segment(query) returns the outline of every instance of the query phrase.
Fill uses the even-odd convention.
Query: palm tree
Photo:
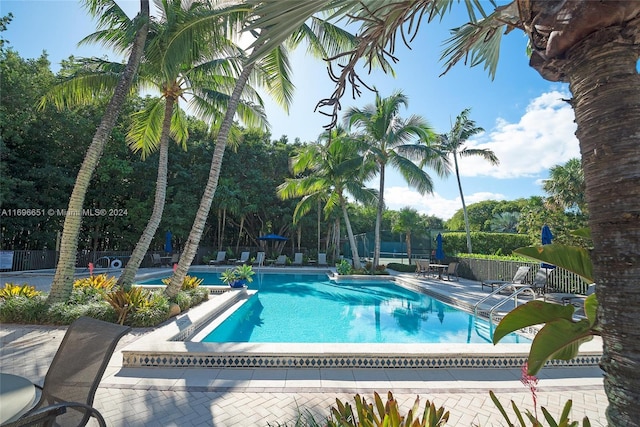
[[[470,65],[484,64],[493,78],[497,67],[501,37],[507,31],[522,30],[529,39],[531,54],[529,63],[545,80],[568,82],[573,98],[567,101],[573,106],[582,156],[590,227],[594,246],[592,253],[599,305],[598,315],[604,346],[601,365],[605,372],[604,381],[609,401],[607,420],[610,426],[635,425],[640,418],[638,372],[638,343],[640,339],[640,296],[637,285],[640,278],[640,264],[637,260],[640,225],[637,214],[640,210],[640,149],[640,77],[637,68],[640,27],[640,3],[634,0],[613,2],[526,0],[515,0],[495,8],[492,14],[481,13],[483,20],[476,19],[474,8],[480,7],[480,1],[464,0],[471,22],[456,29],[443,54],[448,70],[459,61],[470,59]],[[359,58],[370,60],[393,54],[396,42],[410,40],[403,31],[403,37],[395,37],[410,22],[409,33],[420,29],[420,18],[426,16],[429,21],[450,10],[453,2],[417,0],[391,4],[374,0],[345,0],[338,5],[343,7],[338,16],[348,12],[351,20],[360,23],[360,43],[349,55],[348,63],[336,78],[338,86],[334,94],[321,105],[338,105],[348,82],[359,82],[354,68]],[[335,6],[331,0],[305,0],[305,7],[277,0],[259,0],[263,7],[257,10],[256,27],[269,22],[270,38],[262,46],[266,51],[284,35],[292,22],[303,21],[312,13]]]
[[[375,103],[361,108],[350,108],[345,114],[344,120],[349,128],[355,127],[360,129],[362,138],[367,147],[365,159],[374,164],[379,175],[379,195],[375,228],[375,237],[373,270],[378,266],[380,257],[380,226],[384,209],[384,191],[386,166],[398,169],[409,185],[414,188],[421,194],[431,193],[433,188],[432,178],[415,162],[426,162],[428,158],[430,163],[438,174],[445,174],[447,164],[438,157],[434,156],[435,152],[427,143],[434,138],[434,133],[422,117],[414,115],[405,120],[399,116],[399,107],[408,105],[408,98],[399,91],[384,99],[377,92]]]
[[[500,213],[495,213],[492,218],[490,224],[490,229],[493,231],[508,233],[516,233],[520,216],[520,212],[504,212]]]
[[[556,165],[550,168],[550,178],[544,181],[543,186],[544,191],[549,194],[553,204],[563,209],[578,211],[580,213],[586,213],[585,186],[584,175],[580,159],[574,158],[568,161],[563,165]]]
[[[488,149],[480,149],[468,148],[463,144],[472,136],[479,133],[484,132],[483,128],[476,126],[475,121],[469,119],[470,109],[464,109],[457,118],[448,134],[440,135],[437,148],[443,156],[447,156],[451,155],[453,158],[455,172],[463,209],[468,253],[472,253],[472,248],[469,221],[460,178],[459,170],[458,157],[480,156],[487,160],[493,165],[497,165],[500,162],[494,152]]]
[[[303,197],[295,208],[293,219],[295,223],[319,204],[324,203],[323,213],[327,219],[336,207],[341,208],[350,244],[354,268],[361,269],[360,259],[347,210],[347,200],[344,193],[349,193],[357,201],[368,203],[375,202],[377,195],[375,191],[365,187],[364,180],[367,176],[367,171],[363,169],[366,165],[359,153],[360,149],[360,143],[352,138],[343,128],[339,127],[321,134],[318,143],[305,146],[292,160],[292,172],[294,176],[305,175],[299,178],[288,179],[278,187],[278,196],[284,200],[299,197]]]
[[[262,71],[267,88],[277,101],[286,106],[291,100],[293,88],[289,76],[290,69],[285,48],[280,42],[265,53],[259,49],[270,30],[262,28],[253,46],[251,55],[244,61],[228,104],[225,115],[221,122],[217,136],[208,179],[196,216],[177,267],[164,293],[171,298],[177,294],[196,254],[203,232],[216,189],[230,128],[234,118],[241,94],[254,69]],[[309,26],[303,21],[297,25],[289,28],[283,40],[288,39],[291,46],[295,47],[303,40],[307,40],[310,52],[321,57],[344,50],[353,44],[354,38],[348,33],[318,18],[312,18]]]
[[[141,9],[134,21],[135,37],[130,46],[130,53],[128,61],[115,89],[82,163],[68,205],[67,212],[82,212],[84,202],[91,178],[118,117],[138,69],[146,40],[149,23],[149,0],[140,0]],[[79,233],[82,220],[82,215],[69,215],[65,217],[60,247],[60,255],[50,292],[47,300],[48,304],[67,301],[72,293]],[[85,0],[84,4],[93,16],[98,16],[98,25],[114,29],[125,26],[130,28],[129,19],[123,11],[109,0]],[[59,108],[65,103],[58,103]]]
[[[420,215],[416,209],[409,207],[404,207],[394,216],[392,224],[392,231],[406,234],[405,238],[408,263],[411,264],[412,254],[411,238],[413,232],[423,230],[426,228]]]

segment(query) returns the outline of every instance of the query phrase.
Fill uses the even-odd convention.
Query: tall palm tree
[[[208,179],[196,216],[177,267],[165,291],[168,297],[173,297],[179,292],[183,281],[196,254],[203,232],[216,189],[228,136],[236,111],[241,93],[255,69],[263,72],[263,81],[274,98],[283,105],[287,106],[291,100],[293,87],[289,75],[290,71],[285,46],[279,43],[266,52],[261,52],[259,48],[270,29],[263,28],[259,31],[252,32],[257,36],[251,55],[245,59],[235,85],[224,117],[221,122],[217,136]],[[352,35],[318,18],[313,17],[308,25],[305,20],[289,28],[283,40],[288,39],[290,47],[296,47],[305,39],[308,44],[308,51],[317,56],[326,57],[352,46],[354,39]]]
[[[640,398],[639,370],[640,308],[638,246],[640,239],[640,188],[637,184],[640,180],[640,100],[640,77],[637,68],[640,27],[640,3],[634,0],[601,2],[581,1],[515,0],[495,8],[491,14],[480,13],[483,19],[476,19],[474,8],[480,7],[480,1],[464,0],[471,22],[456,29],[443,54],[448,69],[463,59],[473,65],[483,64],[491,76],[495,76],[502,33],[522,30],[529,39],[531,52],[529,63],[544,79],[569,83],[577,128],[576,135],[580,143],[590,218],[589,223],[594,246],[592,254],[599,303],[598,318],[601,325],[604,350],[601,365],[605,372],[604,381],[609,401],[607,420],[610,426],[635,425],[640,417],[640,408],[636,403]],[[360,26],[360,43],[349,55],[349,61],[336,78],[338,85],[335,93],[323,105],[338,105],[348,82],[359,82],[353,71],[357,60],[386,57],[394,52],[396,41],[407,40],[404,24],[409,23],[408,33],[419,30],[420,18],[425,17],[430,21],[453,7],[450,0],[418,0],[390,3],[373,0],[346,0],[338,3],[349,12],[350,19]],[[305,0],[305,7],[277,0],[259,0],[263,7],[257,10],[256,27],[269,22],[270,37],[261,47],[267,50],[283,36],[292,22],[304,21],[310,14],[337,5],[331,0]],[[401,30],[404,36],[396,37]]]
[[[91,143],[88,148],[83,162],[77,176],[68,205],[67,212],[76,213],[81,213],[90,181],[109,137],[118,117],[135,76],[142,57],[149,24],[149,0],[140,0],[141,9],[135,20],[135,37],[129,47],[130,51],[129,58]],[[60,255],[50,292],[47,300],[48,304],[67,301],[71,295],[73,287],[73,280],[75,272],[78,240],[82,219],[82,215],[71,214],[65,217],[60,247]],[[114,29],[124,26],[129,27],[129,18],[121,9],[108,0],[85,0],[84,4],[92,15],[98,17],[98,26]],[[59,108],[65,103],[57,103]]]
[[[576,210],[582,213],[586,213],[585,187],[584,174],[581,162],[579,158],[572,158],[563,165],[556,165],[550,168],[550,178],[544,181],[543,186],[544,191],[549,194],[553,204],[563,209]]]
[[[335,208],[341,208],[352,252],[353,264],[356,269],[361,269],[360,260],[347,209],[347,200],[344,192],[351,194],[356,201],[367,203],[375,202],[378,194],[373,190],[366,188],[364,182],[367,177],[366,164],[360,154],[361,143],[355,140],[342,128],[338,128],[325,132],[320,137],[318,143],[305,146],[292,160],[292,172],[294,176],[305,175],[299,178],[288,179],[277,188],[278,195],[284,200],[298,197],[302,197],[295,209],[293,219],[295,223],[319,204],[324,203],[325,218],[328,218]]]
[[[443,156],[447,156],[451,155],[453,158],[454,166],[458,187],[463,209],[468,253],[472,253],[472,247],[469,222],[459,171],[458,157],[463,157],[478,156],[482,157],[494,165],[499,164],[499,160],[493,151],[488,149],[480,149],[468,148],[463,144],[472,136],[479,133],[484,132],[483,128],[476,126],[475,121],[469,119],[470,109],[464,109],[457,117],[449,133],[440,135],[439,140],[436,146]]]
[[[412,248],[411,241],[413,233],[426,229],[422,218],[416,209],[407,206],[402,208],[394,217],[392,221],[392,231],[406,234],[405,235],[405,240],[408,263],[411,264],[412,256]]]
[[[399,91],[386,98],[382,98],[377,92],[375,102],[362,108],[351,108],[345,112],[344,121],[349,128],[355,128],[360,130],[360,136],[366,144],[365,160],[374,164],[379,178],[379,195],[375,228],[375,236],[373,270],[378,266],[380,257],[380,229],[384,207],[384,197],[385,175],[387,166],[397,169],[409,185],[417,190],[421,194],[431,193],[433,189],[432,179],[417,162],[421,163],[428,161],[438,174],[444,174],[446,170],[446,162],[441,158],[434,156],[435,151],[427,144],[434,139],[434,133],[422,117],[414,115],[405,120],[399,116],[400,107],[409,103],[407,97]]]

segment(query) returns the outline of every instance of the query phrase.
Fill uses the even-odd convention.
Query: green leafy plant
[[[557,304],[534,300],[518,307],[507,314],[495,329],[493,340],[494,344],[510,333],[530,326],[544,324],[542,328],[536,335],[532,343],[528,359],[528,374],[535,375],[549,359],[569,360],[577,356],[580,345],[591,340],[594,335],[601,335],[600,327],[597,323],[596,313],[598,305],[596,295],[592,294],[585,299],[584,308],[586,318],[574,322],[573,317],[574,309],[573,305],[562,306]],[[556,244],[551,244],[540,247],[530,247],[520,248],[514,251],[520,255],[542,262],[549,263],[573,272],[583,278],[589,283],[593,283],[592,266],[588,251],[579,247]],[[589,233],[583,229],[573,234],[583,237],[589,237]]]
[[[234,282],[242,280],[246,281],[247,283],[251,283],[255,274],[252,266],[247,264],[243,264],[230,269],[228,269],[221,273],[221,279],[225,284],[232,285]]]
[[[102,274],[94,276],[92,275],[88,277],[78,279],[73,283],[74,288],[92,288],[105,291],[111,291],[117,282],[117,279],[113,276],[109,277],[105,274]]]
[[[197,288],[204,280],[204,279],[187,275],[183,280],[182,288],[180,289],[185,290],[189,290]],[[170,278],[164,278],[166,279],[162,279],[162,281],[165,285],[169,285],[169,284],[171,280]]]
[[[150,292],[140,287],[133,287],[129,290],[119,289],[106,294],[105,299],[109,302],[116,312],[118,316],[117,322],[122,325],[123,325],[128,315],[135,310],[149,306],[150,304],[149,298]]]
[[[355,411],[349,403],[343,403],[336,398],[336,407],[331,408],[332,419],[327,422],[327,427],[427,427],[437,427],[445,425],[449,418],[449,411],[445,412],[443,407],[436,409],[434,404],[427,400],[421,419],[418,412],[421,405],[417,397],[413,406],[405,416],[400,413],[398,403],[389,391],[387,401],[384,405],[378,393],[374,391],[374,404],[369,404],[359,394],[355,395]]]
[[[336,271],[337,271],[339,275],[348,275],[350,274],[352,270],[352,266],[351,265],[347,260],[343,259],[340,263],[336,264]]]
[[[0,289],[0,299],[7,299],[15,297],[20,297],[33,298],[42,294],[38,291],[33,286],[26,284],[19,285],[11,283],[5,283],[4,288]]]
[[[540,407],[545,419],[550,427],[577,427],[580,425],[578,421],[570,421],[569,416],[572,404],[572,400],[568,400],[563,409],[559,419],[555,420],[545,407]],[[509,417],[505,409],[496,396],[491,390],[490,393],[490,397],[500,412],[507,423],[508,426],[516,426]],[[521,411],[513,400],[511,400],[511,405],[520,426],[525,427],[525,419]],[[542,427],[543,425],[528,409],[524,414],[531,424],[532,427]],[[591,427],[589,419],[585,416],[583,419],[582,427]]]

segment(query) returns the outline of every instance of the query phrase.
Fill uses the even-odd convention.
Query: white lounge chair
[[[529,266],[520,266],[517,270],[512,280],[511,281],[497,280],[486,280],[481,282],[482,290],[486,286],[491,287],[492,291],[495,286],[500,286],[509,283],[513,285],[523,285],[527,275],[531,267]]]
[[[210,260],[209,263],[211,265],[220,264],[225,262],[226,256],[226,251],[220,251],[217,253],[217,257],[216,260]]]
[[[287,256],[285,255],[279,255],[274,264],[276,266],[285,266],[287,262]]]
[[[292,261],[292,265],[297,265],[301,266],[303,263],[303,254],[301,253],[295,253],[293,263]]]
[[[241,253],[241,255],[240,259],[236,260],[236,264],[242,264],[246,263],[249,259],[250,253],[249,251],[245,251]]]
[[[262,267],[264,264],[265,256],[265,252],[257,252],[256,258],[254,262],[255,265]]]
[[[318,256],[317,265],[320,266],[324,266],[328,265],[327,262],[327,254],[325,253],[319,253]]]

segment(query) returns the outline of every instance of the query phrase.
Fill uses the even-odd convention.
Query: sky
[[[549,168],[580,156],[573,111],[565,100],[571,97],[567,84],[547,81],[528,65],[525,35],[517,30],[503,36],[496,76],[493,81],[481,65],[473,68],[460,62],[441,77],[445,65],[440,59],[444,41],[449,37],[449,30],[468,21],[464,6],[455,4],[453,12],[440,22],[423,23],[409,50],[400,42],[394,55],[400,60],[394,65],[395,77],[375,70],[369,75],[365,69],[359,74],[368,86],[376,88],[383,98],[399,90],[409,98],[408,108],[400,110],[401,117],[406,118],[414,114],[422,116],[438,134],[448,132],[457,115],[467,108],[471,109],[469,117],[486,130],[467,141],[467,147],[492,149],[501,163],[495,167],[480,157],[460,159],[461,182],[466,205],[485,200],[511,200],[545,195],[541,184],[549,175]],[[36,58],[46,51],[54,72],[59,69],[61,61],[69,57],[108,56],[113,60],[121,60],[98,46],[76,46],[81,39],[95,30],[95,24],[77,0],[0,0],[0,14],[13,13],[14,17],[4,35],[10,46],[24,58]],[[265,95],[265,107],[273,140],[286,135],[288,140],[315,141],[329,119],[314,110],[319,100],[330,96],[334,87],[327,74],[326,63],[307,55],[301,48],[291,54],[295,97],[288,114]],[[388,169],[385,188],[385,202],[388,208],[396,210],[409,206],[422,213],[448,219],[462,207],[455,175],[440,179],[433,171],[427,170],[434,182],[434,194],[422,195],[408,187],[399,174]],[[375,94],[363,87],[361,96],[354,100],[349,89],[342,100],[342,111],[373,103]],[[135,0],[117,1],[132,16],[136,14],[140,3]],[[377,180],[368,184],[377,189]],[[487,10],[491,10],[489,2],[483,2]]]

